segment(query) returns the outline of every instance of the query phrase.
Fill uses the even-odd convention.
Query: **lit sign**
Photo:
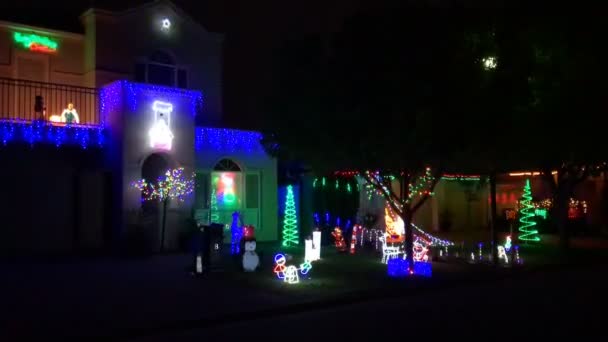
[[[160,101],[154,101],[153,105],[154,121],[152,128],[149,130],[150,144],[151,148],[166,150],[171,150],[174,136],[170,129],[171,118],[171,114],[173,110],[173,104]]]
[[[58,45],[57,41],[53,40],[48,37],[38,35],[34,34],[28,34],[17,32],[15,32],[13,37],[15,42],[20,44],[31,51],[42,52],[49,53],[57,51]]]

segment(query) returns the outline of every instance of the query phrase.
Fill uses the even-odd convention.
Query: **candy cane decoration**
[[[350,254],[355,254],[357,239],[357,232],[360,228],[360,226],[358,225],[354,225],[353,228],[352,232],[351,237]]]

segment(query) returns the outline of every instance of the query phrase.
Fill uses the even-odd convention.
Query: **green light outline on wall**
[[[38,45],[39,45],[47,49],[47,51],[52,52],[56,51],[59,45],[58,42],[48,37],[35,34],[30,34],[18,32],[14,32],[13,37],[14,41],[20,44],[24,47],[31,50],[36,51],[41,51],[36,49],[32,47]]]

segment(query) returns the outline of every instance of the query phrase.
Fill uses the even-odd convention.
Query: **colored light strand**
[[[433,235],[428,233],[416,225],[412,221],[410,224],[414,231],[414,236],[421,235],[425,240],[429,241],[430,246],[440,246],[445,247],[452,246],[455,244],[448,240],[444,240],[437,237]],[[385,208],[388,212],[388,215],[395,221],[399,221],[403,222],[403,220],[395,213],[389,205],[386,205]]]
[[[164,176],[159,177],[155,183],[148,182],[144,178],[131,184],[135,188],[142,192],[142,201],[147,201],[156,200],[161,201],[169,199],[176,199],[183,202],[187,196],[193,193],[194,187],[194,181],[193,177],[187,178],[184,175],[184,168],[180,168],[168,170]]]
[[[45,121],[38,121],[28,122],[21,120],[0,120],[0,140],[5,145],[16,142],[29,143],[32,147],[36,144],[51,144],[57,147],[66,146],[80,146],[83,150],[93,146],[99,148],[105,146],[106,138],[106,131],[102,126],[74,125],[55,126]]]
[[[531,203],[532,198],[531,193],[530,180],[526,178],[526,181],[524,189],[523,200],[521,201],[523,208],[520,212],[520,220],[519,233],[520,231],[519,239],[523,241],[537,242],[540,241],[540,237],[538,235],[538,230],[532,228],[537,224],[532,219],[534,216],[534,207]]]
[[[213,189],[211,194],[210,205],[210,219],[211,223],[218,223],[219,221],[219,215],[217,198],[216,189]]]
[[[258,132],[236,130],[232,129],[210,128],[199,128],[201,127],[195,129],[195,149],[198,151],[204,150],[223,151],[232,153],[241,152],[251,154],[265,154],[265,151],[261,143],[262,138],[262,134]]]
[[[471,175],[451,174],[443,174],[441,178],[442,180],[451,181],[480,181],[482,176],[478,175]]]
[[[284,213],[283,222],[283,238],[282,245],[285,247],[289,247],[294,246],[299,244],[298,224],[296,208],[295,201],[295,197],[292,184],[286,187],[286,193]]]
[[[240,244],[243,235],[243,231],[239,221],[240,214],[236,211],[232,214],[231,235],[231,254],[236,255],[240,254],[241,248]]]

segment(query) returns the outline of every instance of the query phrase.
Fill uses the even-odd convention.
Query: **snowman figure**
[[[243,269],[247,272],[252,272],[256,270],[259,265],[259,258],[256,252],[255,253],[256,247],[256,240],[245,241],[244,247],[245,251],[242,259]]]

